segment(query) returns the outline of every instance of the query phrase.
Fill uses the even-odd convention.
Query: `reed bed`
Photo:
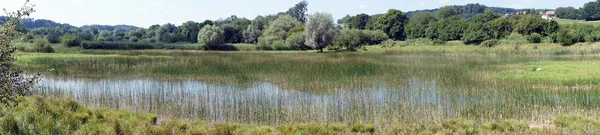
[[[515,119],[534,123],[548,121],[564,115],[598,116],[600,107],[600,93],[597,86],[600,77],[589,76],[583,81],[578,81],[579,73],[559,79],[544,80],[534,79],[538,74],[530,69],[537,66],[548,67],[546,71],[539,74],[542,79],[546,74],[561,74],[550,69],[562,69],[561,64],[572,64],[576,67],[588,68],[585,72],[600,73],[592,68],[597,54],[593,49],[594,45],[584,45],[561,49],[568,50],[557,54],[556,46],[542,45],[537,49],[523,47],[519,50],[509,50],[509,47],[487,48],[464,46],[451,46],[441,51],[439,46],[424,46],[425,49],[409,46],[370,52],[318,53],[308,52],[216,52],[149,50],[139,51],[91,51],[78,54],[23,54],[17,64],[30,72],[40,72],[45,76],[35,94],[57,97],[71,98],[92,108],[111,108],[153,113],[169,118],[201,120],[208,122],[232,122],[262,125],[290,125],[302,123],[340,123],[348,125],[363,123],[382,125],[389,123],[409,123],[430,124],[455,119],[465,119],[478,123],[495,122],[507,119]],[[472,51],[455,51],[469,47]]]

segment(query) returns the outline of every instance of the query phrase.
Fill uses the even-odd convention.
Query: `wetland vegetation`
[[[59,27],[37,27],[37,21],[19,21],[34,11],[30,5],[1,19],[0,40],[0,134],[200,134],[220,135],[239,134],[327,134],[596,134],[600,133],[600,67],[600,40],[599,27],[592,21],[562,20],[543,20],[537,13],[548,10],[492,8],[477,4],[443,7],[439,9],[407,13],[393,9],[384,14],[371,16],[364,14],[342,18],[335,25],[331,15],[326,13],[306,14],[308,3],[303,0],[288,11],[251,20],[234,16],[224,19],[199,23],[191,21],[178,26],[172,24],[154,25],[147,29],[127,26],[100,26],[75,27],[67,24],[55,24]],[[594,12],[589,6],[600,5],[598,1],[589,3],[577,12]],[[582,17],[581,15],[565,14],[565,10],[576,10],[569,8],[560,8],[559,16]],[[503,17],[498,13],[514,13]]]

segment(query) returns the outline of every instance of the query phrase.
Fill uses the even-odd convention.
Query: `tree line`
[[[573,7],[560,7],[556,9],[555,14],[560,18],[569,19],[580,20],[593,21],[600,20],[600,0],[596,0],[596,1],[585,3],[583,7],[577,9]]]
[[[82,41],[107,42],[172,43],[180,42],[197,43],[207,50],[221,50],[228,43],[242,43],[255,44],[259,50],[305,50],[314,49],[321,50],[325,48],[353,50],[364,45],[376,45],[388,40],[398,41],[416,39],[428,39],[437,44],[443,44],[449,41],[459,40],[469,45],[478,45],[484,43],[489,46],[497,44],[498,40],[509,38],[512,34],[516,34],[533,42],[540,41],[569,45],[577,42],[586,41],[583,37],[595,38],[594,32],[578,32],[579,26],[560,27],[556,21],[545,20],[540,17],[535,9],[525,11],[531,14],[506,16],[498,13],[522,12],[520,10],[505,8],[490,8],[484,5],[476,4],[470,4],[463,6],[447,6],[431,11],[410,12],[411,16],[399,10],[391,9],[386,13],[373,15],[361,14],[353,16],[347,16],[338,21],[338,24],[333,23],[333,17],[327,13],[317,13],[308,15],[308,2],[302,0],[285,12],[263,16],[258,16],[251,20],[233,15],[224,19],[214,20],[206,20],[202,22],[189,21],[177,26],[171,23],[153,25],[145,29],[127,25],[113,26],[94,25],[78,28],[67,25],[54,23],[43,20],[31,21],[24,21],[24,26],[56,26],[54,27],[44,27],[22,30],[26,33],[22,40],[33,42],[37,38],[43,37],[50,43],[62,43],[68,46],[81,46]],[[89,43],[96,46],[105,45],[102,43]],[[110,43],[111,47],[118,44]],[[126,44],[130,46],[139,44]]]

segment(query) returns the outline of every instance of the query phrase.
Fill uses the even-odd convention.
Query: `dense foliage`
[[[30,5],[27,0],[25,5],[19,10],[14,12],[9,12],[4,24],[0,25],[0,102],[2,105],[15,106],[18,104],[20,99],[24,96],[28,94],[35,84],[37,77],[35,76],[27,75],[15,66],[14,63],[16,59],[15,54],[16,49],[11,43],[18,33],[16,31],[20,23],[22,18],[29,16],[33,11],[33,5]]]

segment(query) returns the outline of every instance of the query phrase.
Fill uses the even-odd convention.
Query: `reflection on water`
[[[40,83],[40,89],[35,93],[49,96],[70,97],[91,107],[101,107],[133,110],[137,112],[152,112],[163,116],[183,118],[199,119],[209,121],[225,121],[257,123],[316,122],[355,122],[376,120],[381,121],[405,120],[434,119],[440,117],[454,117],[468,115],[474,111],[480,112],[484,109],[496,108],[517,109],[528,104],[539,105],[543,103],[557,103],[570,100],[556,94],[545,94],[505,92],[501,93],[495,89],[486,89],[473,92],[450,92],[442,90],[434,80],[424,81],[416,79],[410,79],[403,85],[399,87],[392,87],[382,83],[373,84],[370,88],[357,88],[337,89],[331,92],[321,93],[283,89],[271,83],[256,83],[250,86],[239,87],[234,85],[218,84],[211,84],[193,80],[177,81],[170,81],[146,79],[102,79],[98,80],[86,79],[76,79],[44,78]],[[523,106],[504,106],[517,104],[515,102],[522,102]]]

